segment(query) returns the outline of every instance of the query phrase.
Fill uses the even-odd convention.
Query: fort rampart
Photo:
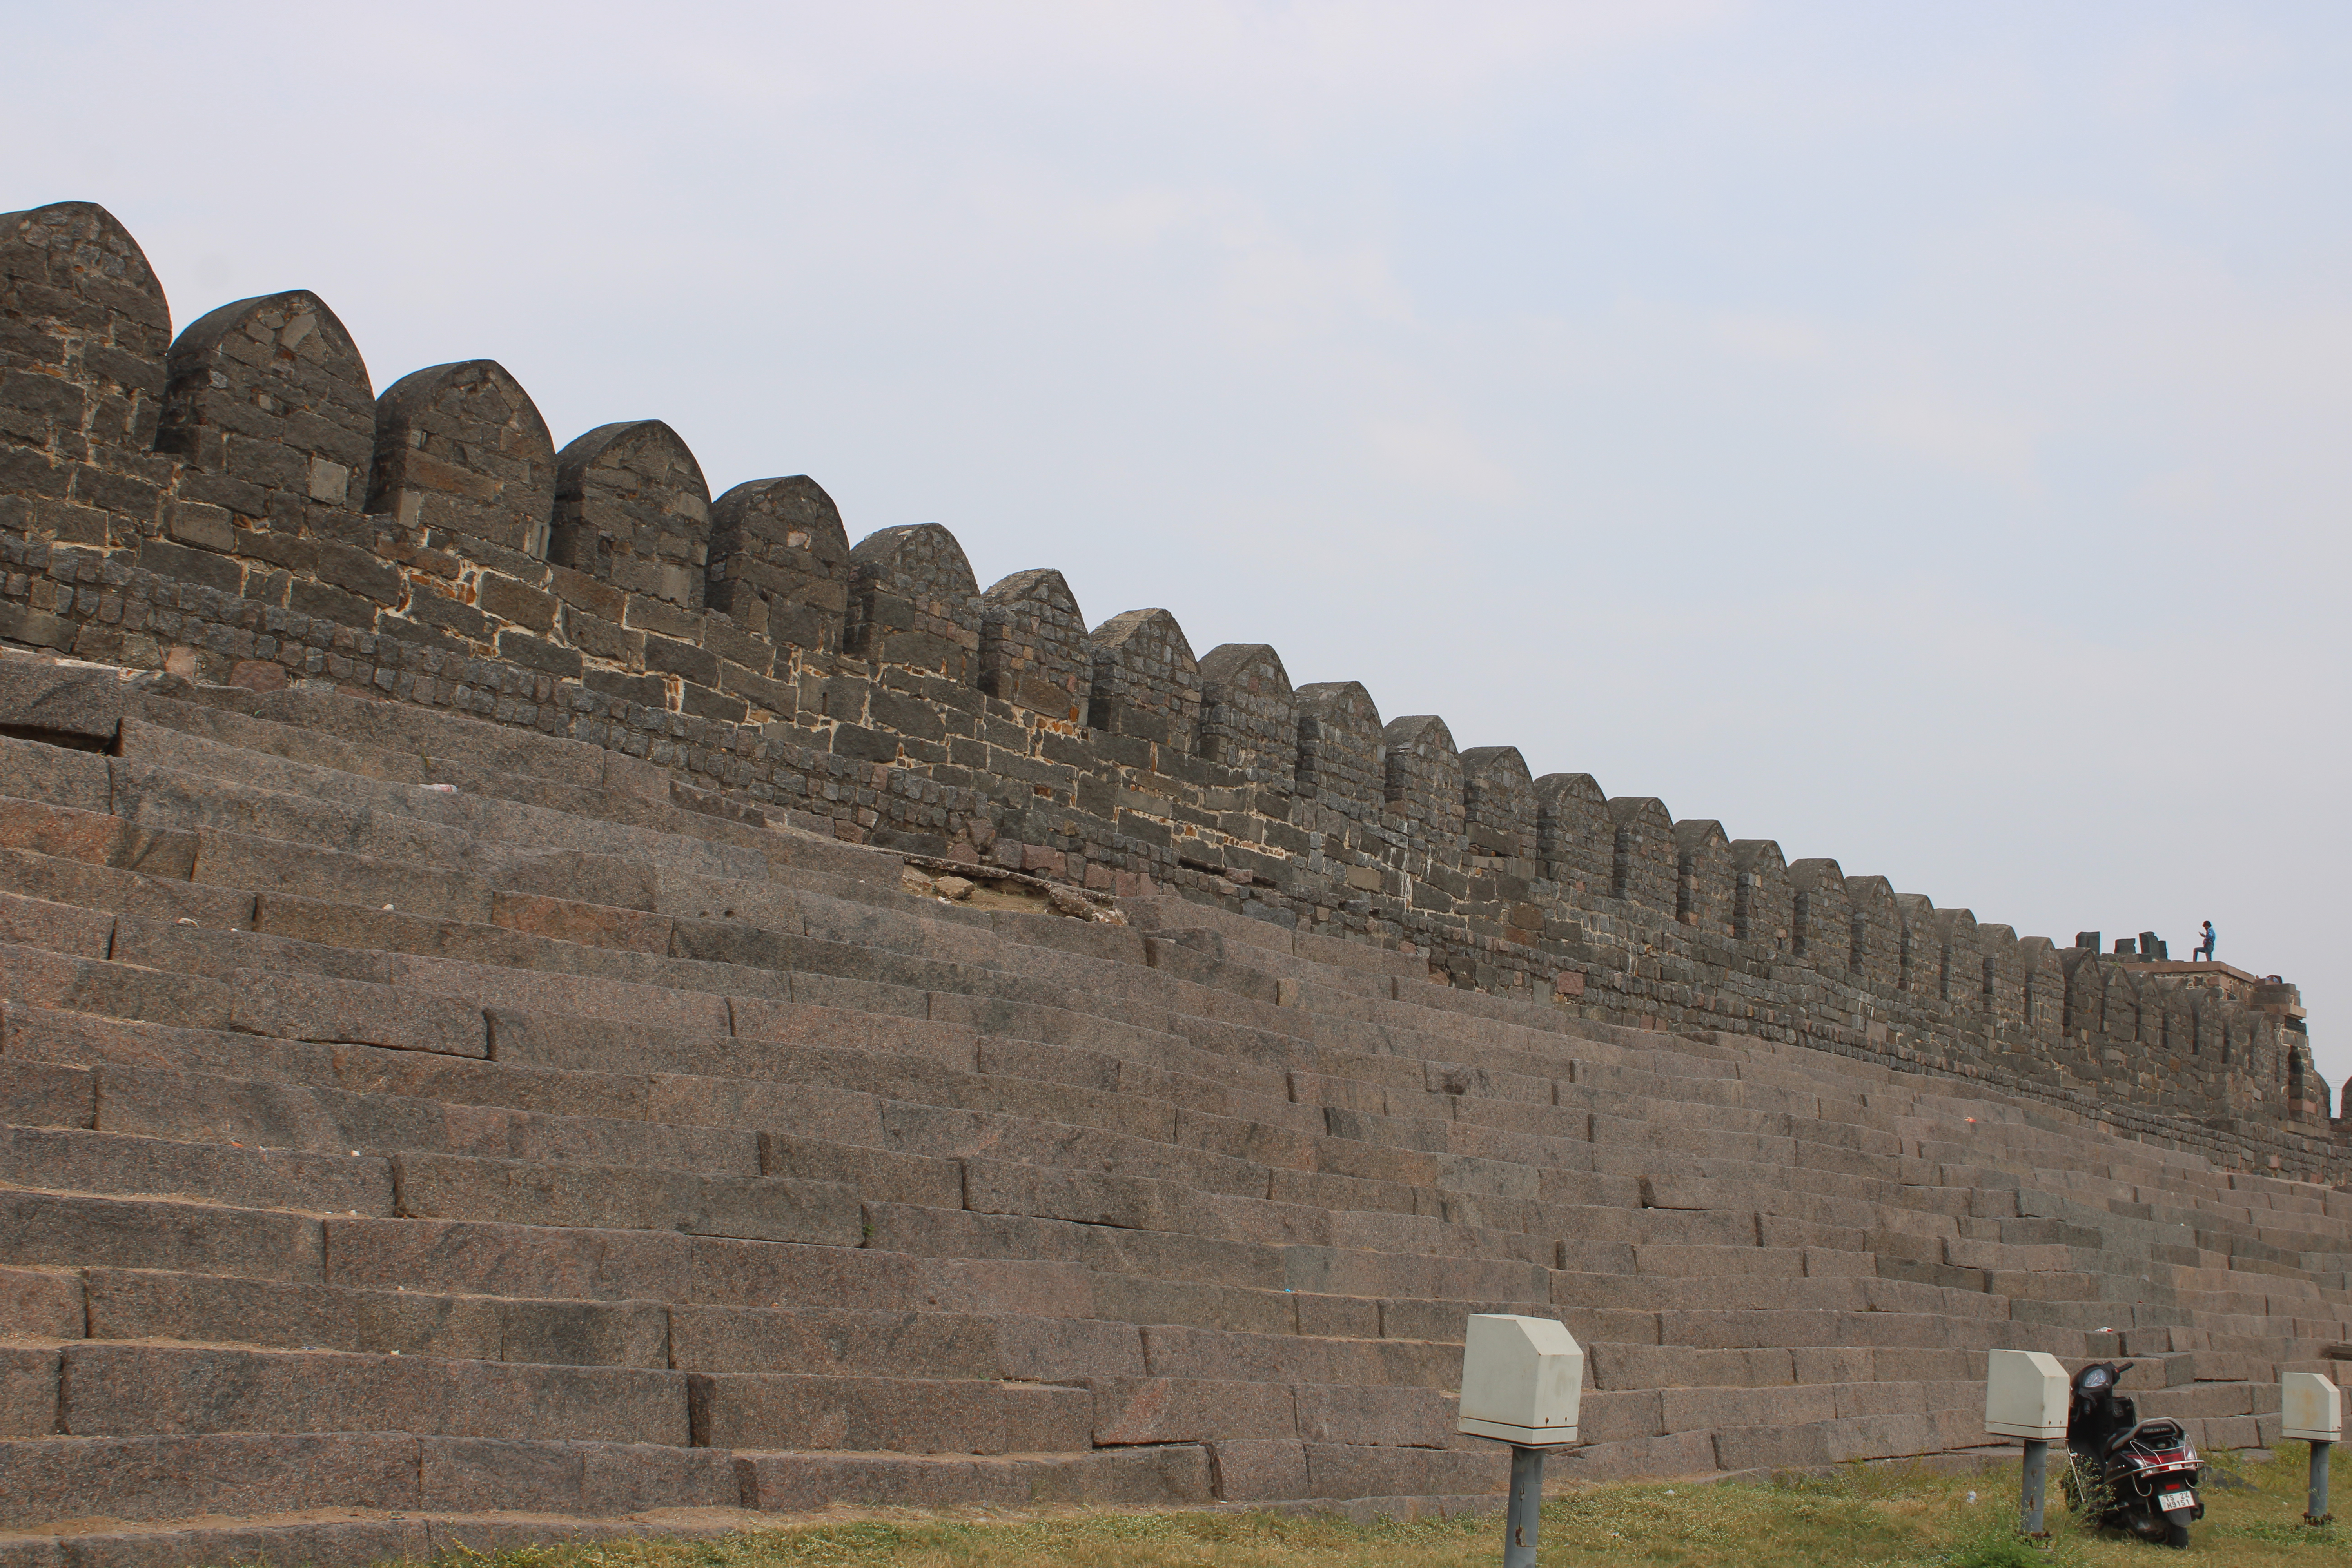
[[[422,368],[377,391],[359,349],[326,302],[301,289],[221,305],[173,336],[163,289],[131,237],[99,205],[64,203],[0,217],[0,641],[219,684],[362,692],[597,744],[825,823],[843,839],[1023,870],[1121,894],[1166,889],[1290,927],[1425,954],[1432,980],[1548,1004],[1589,1019],[1797,1043],[2068,1105],[2131,1135],[2199,1151],[2225,1166],[2335,1180],[2336,1136],[2292,986],[2060,946],[1820,858],[1787,863],[1780,847],[1568,773],[1535,777],[1513,745],[1459,746],[1441,716],[1387,717],[1357,682],[1294,683],[1272,646],[1228,645],[1197,655],[1164,608],[1087,619],[1058,572],[1024,570],[983,589],[950,532],[934,523],[884,528],[854,545],[830,497],[806,476],[751,480],[713,497],[686,441],[655,418],[605,424],[559,447],[524,388],[489,360]]]

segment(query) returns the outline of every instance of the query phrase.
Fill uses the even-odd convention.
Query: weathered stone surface
[[[238,550],[238,533],[258,528],[298,541],[341,516],[346,535],[365,494],[374,438],[375,398],[362,355],[340,321],[315,294],[298,290],[226,304],[190,325],[173,344],[158,447],[184,462],[179,497],[235,515],[240,526],[201,540],[206,549]]]
[[[240,970],[232,987],[232,1027],[282,1038],[355,1043],[478,1058],[488,1055],[482,1010],[439,997],[409,994],[390,986],[322,977]]]
[[[126,698],[119,673],[110,669],[12,659],[0,660],[0,731],[52,740],[104,743],[114,740],[125,710]],[[81,805],[78,799],[58,804]]]
[[[1092,678],[1084,618],[1062,574],[1048,568],[1013,574],[992,585],[981,598],[980,689],[1061,723],[1082,723]]]
[[[1297,702],[1285,668],[1274,648],[1261,644],[1226,644],[1200,659],[1202,698],[1199,751],[1202,756],[1244,773],[1255,781],[1286,791],[1294,784],[1298,755],[1298,717]]]
[[[0,492],[21,506],[0,511],[0,526],[33,540],[94,546],[133,545],[160,531],[168,472],[151,455],[163,401],[171,318],[163,289],[136,242],[103,207],[67,201],[0,216]],[[0,634],[26,641],[23,623]]]
[[[947,530],[935,523],[882,530],[860,542],[852,552],[854,580],[845,646],[860,658],[877,666],[896,665],[941,677],[958,685],[977,684],[981,619],[978,587],[961,547]]]
[[[692,612],[702,607],[709,558],[711,504],[698,464],[677,435],[658,419],[604,425],[576,438],[557,455],[552,528],[547,559],[632,595],[644,595]]]
[[[1095,729],[1151,742],[1180,755],[1189,755],[1195,747],[1201,704],[1201,672],[1180,626],[1165,609],[1128,611],[1114,616],[1088,635],[1092,670],[1087,722]]]
[[[816,482],[804,475],[750,481],[727,490],[713,505],[706,599],[709,607],[730,616],[746,632],[774,644],[827,655],[840,652],[853,578],[850,546],[836,505]]]
[[[366,510],[389,515],[399,528],[421,533],[425,543],[467,555],[484,544],[527,558],[546,557],[556,478],[554,449],[544,421],[530,397],[501,365],[487,360],[428,367],[399,379],[378,398]]]
[[[1298,790],[1329,809],[1352,816],[1377,814],[1385,797],[1385,775],[1381,752],[1382,728],[1376,705],[1360,682],[1314,683],[1296,689],[1298,732],[1296,774]]]
[[[542,560],[560,465],[526,397],[489,363],[435,367],[368,403],[357,349],[308,294],[242,301],[197,322],[174,351],[163,451],[137,434],[162,393],[163,298],[111,219],[69,203],[0,236],[0,1493],[57,1521],[174,1521],[24,1536],[42,1563],[426,1555],[448,1538],[190,1520],[200,1510],[545,1508],[575,1532],[616,1511],[746,1503],[1325,1500],[1407,1512],[1493,1498],[1497,1453],[1453,1432],[1451,1387],[1468,1311],[1556,1313],[1591,1352],[1583,1475],[1908,1458],[1977,1447],[1989,1348],[2142,1358],[2146,1404],[2215,1446],[2275,1437],[2271,1379],[2341,1342],[2346,1161],[2294,986],[2231,969],[2053,943],[1692,817],[1453,739],[1432,715],[1383,723],[1354,683],[1292,688],[1270,647],[1229,644],[1198,664],[1164,611],[1120,616],[1089,637],[1056,574],[1018,573],[983,596],[945,529],[887,529],[850,551],[830,500],[806,478],[754,481],[709,507],[689,454],[661,425],[607,426],[567,448],[560,560]],[[334,485],[368,437],[370,511]]]

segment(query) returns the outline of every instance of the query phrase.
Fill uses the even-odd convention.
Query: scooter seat
[[[2186,1446],[2186,1436],[2177,1422],[2168,1418],[2151,1418],[2137,1422],[2111,1439],[2105,1448],[2104,1457],[2112,1457],[2137,1440],[2148,1439],[2153,1447],[2169,1448]]]

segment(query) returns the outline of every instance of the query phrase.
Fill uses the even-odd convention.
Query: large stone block
[[[964,1381],[759,1374],[695,1374],[690,1381],[696,1446],[759,1449],[829,1449],[987,1455],[1083,1450],[1091,1447],[1093,1397],[1084,1389]]]
[[[418,1439],[397,1435],[247,1433],[212,1436],[140,1436],[94,1438],[64,1436],[0,1444],[0,1494],[12,1499],[11,1525],[91,1517],[139,1521],[297,1512],[316,1509],[407,1510],[417,1505]]]
[[[83,1337],[86,1320],[82,1279],[77,1272],[57,1269],[0,1268],[0,1337],[58,1340]]]
[[[562,1298],[588,1300],[685,1300],[693,1299],[692,1265],[696,1244],[678,1232],[432,1220],[412,1216],[393,1220],[352,1216],[330,1218],[326,1279],[338,1285],[381,1289],[415,1289],[488,1296]]]
[[[1093,1441],[1099,1446],[1232,1439],[1289,1439],[1298,1434],[1291,1389],[1283,1384],[1150,1377],[1098,1379],[1094,1382]]]
[[[157,1199],[125,1199],[37,1192],[0,1192],[0,1264],[176,1269],[262,1279],[318,1279],[322,1243],[318,1220],[309,1215]]]
[[[475,1058],[488,1056],[486,1028],[481,1009],[436,996],[416,994],[388,986],[303,974],[241,969],[233,986],[232,1028],[289,1039],[357,1043]]]
[[[100,747],[114,741],[129,700],[119,672],[107,668],[11,658],[0,661],[0,732],[35,737],[47,742]],[[44,788],[7,788],[3,794],[34,797],[47,804],[104,811],[105,800],[88,801],[89,787],[63,790],[43,779]],[[88,773],[80,759],[54,759],[10,751],[0,755],[25,756],[25,767],[10,766],[6,774],[21,784],[33,784],[31,770],[37,765],[44,773],[62,764]]]
[[[835,1245],[856,1242],[862,1220],[855,1190],[832,1184],[408,1152],[396,1161],[399,1208],[403,1217],[473,1220],[506,1224],[549,1224],[571,1227],[672,1230],[698,1235]]]
[[[417,1357],[312,1352],[255,1352],[205,1347],[92,1344],[68,1346],[59,1428],[71,1436],[110,1436],[265,1431],[285,1433],[380,1430],[446,1436],[646,1442],[684,1447],[688,1437],[685,1373],[641,1369],[531,1366]]]
[[[996,1331],[990,1319],[972,1315],[943,1312],[882,1312],[680,1306],[670,1309],[672,1364],[688,1371],[717,1373],[783,1373],[991,1380],[997,1374]]]

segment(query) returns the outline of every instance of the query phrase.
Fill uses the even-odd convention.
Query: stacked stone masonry
[[[101,207],[70,202],[0,219],[0,1092],[12,1131],[0,1187],[0,1483],[27,1552],[113,1560],[400,1556],[493,1507],[618,1530],[681,1508],[798,1509],[835,1499],[1460,1504],[1500,1487],[1497,1453],[1454,1436],[1447,1406],[1467,1311],[1557,1311],[1592,1349],[1584,1475],[1744,1469],[1979,1447],[1975,1380],[1996,1345],[2147,1358],[2147,1405],[2238,1447],[2275,1430],[2273,1377],[2348,1341],[2340,1137],[2292,985],[2057,945],[1568,773],[1534,777],[1513,745],[1460,748],[1438,715],[1385,721],[1360,683],[1293,684],[1271,646],[1194,650],[1164,608],[1087,620],[1058,572],[1021,571],[983,592],[947,529],[893,526],[856,543],[813,479],[755,479],[714,500],[686,442],[658,419],[608,423],[558,448],[524,389],[488,360],[416,370],[382,394],[327,303],[299,290],[221,306],[179,334],[137,244]],[[1126,926],[953,902],[900,884],[908,855],[1087,889]],[[257,1520],[328,1508],[345,1524]]]

